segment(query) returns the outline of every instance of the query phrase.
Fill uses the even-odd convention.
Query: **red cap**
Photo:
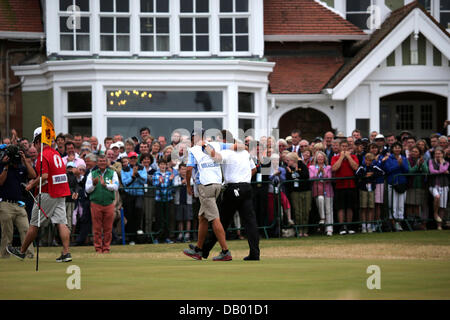
[[[134,157],[138,157],[138,154],[135,152],[131,152],[129,153],[128,154],[128,158]]]

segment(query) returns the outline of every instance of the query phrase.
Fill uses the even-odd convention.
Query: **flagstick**
[[[42,135],[41,138],[41,148],[40,163],[40,167],[39,180],[40,178],[39,185],[39,194],[38,207],[39,205],[38,224],[37,243],[37,247],[36,266],[36,271],[38,271],[39,259],[39,251],[40,233],[40,229],[41,205],[41,198],[42,178],[42,170],[43,162],[42,164],[43,158],[43,148]]]

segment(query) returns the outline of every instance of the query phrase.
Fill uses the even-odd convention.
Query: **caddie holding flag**
[[[42,127],[37,128],[34,132],[33,144],[39,153],[40,153],[36,164],[36,170],[39,175],[36,179],[30,181],[25,190],[29,191],[38,186],[39,186],[38,202],[36,200],[32,210],[32,215],[29,228],[21,248],[7,247],[7,251],[11,254],[22,260],[29,245],[35,240],[38,235],[40,224],[46,218],[50,219],[52,223],[56,224],[62,241],[63,249],[61,256],[55,260],[58,262],[67,262],[72,261],[71,255],[69,251],[70,237],[70,232],[67,226],[67,220],[65,208],[65,197],[70,195],[70,191],[66,172],[66,168],[59,153],[55,150],[51,148],[52,140],[56,138],[52,122],[47,118],[42,116]],[[38,263],[35,268],[38,269]]]

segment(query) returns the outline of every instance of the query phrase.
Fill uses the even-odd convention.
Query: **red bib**
[[[44,146],[43,155],[42,174],[46,173],[48,174],[48,178],[46,183],[42,185],[42,193],[49,193],[52,198],[56,198],[68,196],[71,194],[68,182],[68,178],[66,172],[66,167],[59,153],[55,150],[48,146]],[[41,166],[40,157],[40,153],[36,164],[36,168],[37,174],[40,174]]]

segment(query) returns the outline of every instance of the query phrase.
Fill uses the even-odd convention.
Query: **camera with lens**
[[[19,153],[19,149],[18,147],[14,145],[9,145],[9,146],[2,144],[4,145],[0,145],[0,162],[3,162],[4,158],[7,156],[9,159],[7,163],[9,165],[20,164],[21,162],[21,157]]]

